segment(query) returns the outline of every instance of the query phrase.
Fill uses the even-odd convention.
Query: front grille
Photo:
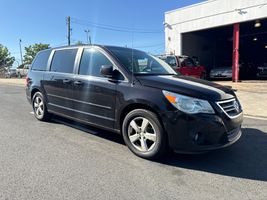
[[[236,99],[231,99],[229,100],[217,102],[218,105],[222,110],[228,117],[233,118],[239,115],[242,111],[240,104]]]

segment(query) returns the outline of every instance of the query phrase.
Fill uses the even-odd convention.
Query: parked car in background
[[[26,77],[28,72],[29,68],[30,65],[21,65],[17,68],[16,73],[16,74],[19,78]]]
[[[232,66],[228,66],[230,67],[220,67],[211,69],[210,74],[210,79],[232,79]]]
[[[241,137],[241,126],[243,119],[243,113],[242,108],[233,90],[215,83],[177,74],[167,63],[142,51],[121,47],[92,45],[70,46],[50,49],[39,52],[34,60],[26,79],[26,94],[36,118],[42,121],[48,120],[52,113],[104,129],[122,134],[124,141],[131,151],[142,158],[154,159],[164,155],[169,148],[178,152],[195,153],[226,147],[236,142]]]
[[[256,74],[257,78],[267,78],[267,63],[263,63],[263,64],[257,67],[257,73]]]
[[[18,76],[16,74],[16,69],[12,68],[8,69],[5,73],[5,78],[10,78]]]
[[[197,78],[206,79],[206,70],[204,66],[197,65],[192,58],[191,58],[187,56],[167,55],[160,55],[159,58],[163,60],[167,63],[176,71],[183,75],[196,77]]]

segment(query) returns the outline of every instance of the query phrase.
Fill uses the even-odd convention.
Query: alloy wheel
[[[34,100],[34,105],[33,103],[34,111],[35,113],[37,118],[42,118],[44,114],[44,103],[41,97],[39,96],[37,96]]]
[[[157,139],[157,134],[152,124],[147,118],[141,117],[137,117],[132,120],[131,121],[128,127],[128,136],[131,143],[136,149],[142,152],[146,152],[151,151],[154,147],[156,143]]]

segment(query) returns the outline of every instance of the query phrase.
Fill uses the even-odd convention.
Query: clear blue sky
[[[13,56],[20,61],[19,46],[19,39],[22,38],[22,47],[36,43],[47,43],[53,46],[58,46],[67,44],[67,32],[66,17],[69,16],[77,21],[80,24],[74,23],[71,24],[72,32],[72,44],[78,40],[86,42],[86,36],[85,29],[89,29],[93,44],[106,44],[124,46],[132,46],[132,37],[134,47],[156,54],[164,51],[164,33],[163,28],[164,12],[195,3],[201,2],[201,0],[64,0],[0,0],[1,5],[0,20],[0,43],[8,47]],[[113,31],[99,28],[99,25],[109,25],[111,29],[117,29],[117,27],[127,27],[126,32]],[[153,33],[131,33],[127,31],[131,29],[138,29],[137,32],[148,31],[153,31]]]

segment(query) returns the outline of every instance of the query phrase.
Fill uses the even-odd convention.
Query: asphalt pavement
[[[154,162],[145,160],[137,157],[130,152],[124,144],[120,135],[103,131],[65,119],[57,117],[50,122],[40,122],[36,120],[31,112],[31,107],[27,101],[23,87],[0,84],[0,199],[10,200],[17,199],[50,199],[54,200],[59,199],[139,199],[190,199],[207,200],[211,199],[244,200],[267,200],[267,120],[245,118],[243,128],[243,136],[237,143],[228,148],[199,155],[192,155],[170,154],[160,161]]]

